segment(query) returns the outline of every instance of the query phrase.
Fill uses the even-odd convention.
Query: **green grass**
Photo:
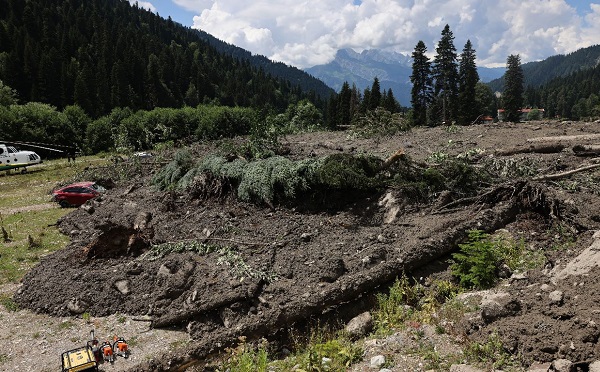
[[[11,311],[16,311],[19,309],[18,304],[14,301],[12,297],[5,294],[0,294],[0,305],[2,305],[6,310]]]
[[[0,172],[0,225],[7,233],[9,241],[5,241],[0,233],[0,284],[11,282],[18,282],[29,269],[39,262],[40,257],[64,247],[68,244],[69,240],[66,236],[60,233],[55,225],[57,220],[61,217],[72,211],[72,209],[62,209],[51,202],[50,191],[58,185],[66,183],[85,168],[91,165],[97,165],[106,161],[97,157],[80,157],[75,164],[70,164],[64,159],[45,161],[43,164],[28,168],[29,172],[25,174]]]

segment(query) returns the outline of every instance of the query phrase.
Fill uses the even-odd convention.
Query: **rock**
[[[129,281],[127,280],[119,280],[114,283],[115,288],[121,293],[125,295],[129,294],[130,292],[129,285]]]
[[[385,368],[382,369],[381,368],[379,372],[393,372],[392,370]]]
[[[78,298],[74,297],[67,303],[67,308],[71,313],[76,314],[81,314],[87,311],[87,310],[89,306],[86,301],[83,300]]]
[[[373,369],[379,369],[384,365],[386,361],[385,356],[381,355],[379,355],[372,357],[370,360],[370,367]]]
[[[133,228],[138,231],[144,230],[148,227],[148,223],[150,222],[152,218],[152,214],[149,212],[139,212],[136,216],[134,222]]]
[[[512,282],[520,280],[527,280],[528,278],[528,276],[524,273],[515,273],[510,276],[511,283]]]
[[[452,365],[449,370],[451,372],[483,372],[485,371],[469,365],[463,364],[455,364],[457,365]]]
[[[552,362],[552,367],[554,371],[559,372],[570,372],[570,370],[572,363],[571,361],[564,359],[557,359]]]
[[[596,360],[598,361],[595,361],[590,364],[589,363],[588,371],[591,372],[600,372],[600,360]]]
[[[562,291],[556,290],[549,294],[549,297],[551,304],[561,305],[563,303],[564,295]]]
[[[370,312],[365,312],[351,319],[346,326],[345,330],[349,335],[353,339],[357,339],[366,336],[373,328],[373,320]]]
[[[95,211],[94,205],[90,203],[84,203],[80,208],[82,209],[90,215],[94,213]]]
[[[301,240],[305,242],[307,242],[311,240],[312,236],[312,234],[308,233],[302,233],[300,237]]]
[[[499,318],[517,314],[521,309],[521,305],[519,301],[510,297],[507,293],[502,293],[495,296],[484,299],[481,304],[481,314],[482,318],[487,324]]]
[[[546,284],[542,284],[540,287],[541,290],[545,292],[550,292],[552,288],[550,285]]]
[[[527,371],[528,372],[546,372],[550,369],[551,365],[551,363],[535,363],[531,365]]]
[[[172,271],[171,270],[167,265],[163,264],[159,267],[157,274],[157,276],[165,276],[172,275]]]
[[[498,277],[504,279],[511,277],[512,273],[512,271],[508,265],[504,264],[502,264],[500,268],[498,270]]]

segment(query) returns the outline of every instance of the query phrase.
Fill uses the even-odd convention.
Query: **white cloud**
[[[148,10],[152,12],[156,12],[156,8],[155,7],[152,3],[147,1],[129,0],[129,2],[131,5],[135,5],[137,3],[139,7],[140,8]]]
[[[364,0],[358,6],[351,0],[255,0],[251,2],[239,0],[171,0],[183,8],[197,12],[193,27],[201,29],[223,40],[270,58],[300,67],[306,67],[331,61],[339,48],[353,48],[358,51],[373,48],[388,49],[410,54],[418,41],[423,40],[432,53],[446,23],[454,33],[456,47],[459,53],[469,38],[477,53],[479,65],[504,65],[509,54],[520,54],[523,62],[541,59],[559,53],[567,53],[595,43],[600,39],[600,5],[591,3],[588,13],[582,17],[564,0],[506,0],[493,2],[473,0]]]

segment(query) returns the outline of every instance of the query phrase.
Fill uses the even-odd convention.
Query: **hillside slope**
[[[524,75],[524,85],[536,88],[549,82],[553,79],[559,77],[564,77],[583,70],[587,70],[597,66],[600,62],[600,44],[595,46],[587,47],[565,55],[558,55],[550,57],[542,61],[524,63],[522,67]],[[504,82],[503,77],[490,81],[488,85],[495,91],[503,91],[504,87]]]
[[[150,12],[131,5],[127,0],[32,0],[28,1],[0,0],[0,80],[17,91],[22,103],[33,101],[47,103],[60,108],[74,104],[81,106],[90,116],[104,115],[116,107],[129,107],[135,110],[168,107],[195,106],[203,101],[235,106],[271,107],[280,110],[286,108],[290,102],[309,97],[318,106],[333,92],[326,85],[295,68],[271,62],[261,57],[253,57],[236,49],[236,54],[221,51],[207,42],[207,36]]]

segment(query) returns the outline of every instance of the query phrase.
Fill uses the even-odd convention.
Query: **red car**
[[[105,188],[93,182],[80,182],[78,183],[74,183],[56,190],[52,192],[53,197],[52,200],[58,202],[61,207],[81,206],[83,204],[87,201],[98,196],[106,190]]]

